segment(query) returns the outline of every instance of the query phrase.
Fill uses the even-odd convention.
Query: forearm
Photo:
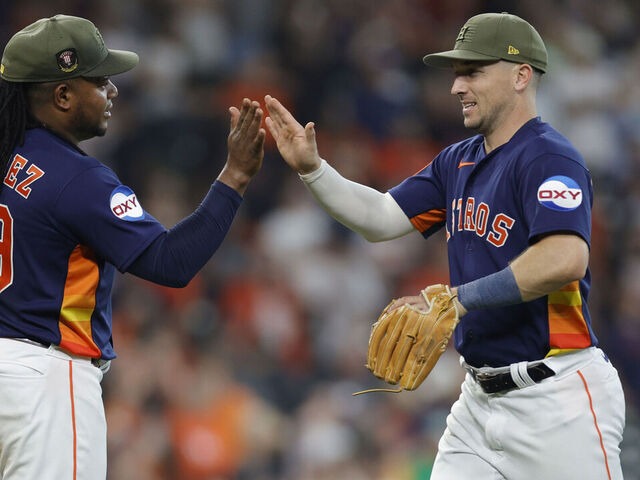
[[[533,300],[558,290],[570,283],[584,277],[588,262],[588,247],[582,238],[575,235],[554,234],[547,237],[527,249],[506,268],[498,272],[459,286],[456,290],[459,302],[467,310],[500,307]]]
[[[131,265],[126,271],[150,281],[167,286],[176,287],[185,287],[211,257],[222,242],[233,221],[236,212],[241,202],[241,197],[229,187],[216,181],[199,207],[190,215],[164,234],[158,237]]]
[[[217,178],[217,180],[236,191],[239,195],[243,196],[251,180],[251,176],[239,170],[231,168],[225,165],[225,166]]]
[[[584,277],[588,264],[589,249],[586,243],[582,238],[572,234],[555,234],[547,237],[530,247],[510,264],[524,302],[530,301],[558,290],[570,283]]]
[[[309,174],[299,175],[305,184],[322,207],[333,217],[345,226],[358,233],[371,242],[388,240],[408,234],[414,230],[413,225],[397,203],[389,193],[385,194],[366,186],[351,181],[343,177],[323,159],[321,167]]]

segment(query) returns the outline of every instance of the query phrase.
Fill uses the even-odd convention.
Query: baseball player
[[[198,208],[169,231],[144,210],[132,189],[122,184],[113,171],[78,148],[80,141],[105,134],[118,92],[110,77],[130,70],[139,62],[134,52],[107,49],[98,30],[90,21],[77,17],[58,15],[39,20],[15,34],[5,47],[0,68],[0,158],[3,178],[0,191],[0,477],[4,480],[93,480],[106,478],[106,427],[100,382],[115,354],[111,334],[111,292],[115,268],[167,286],[185,286],[219,247],[240,204],[246,187],[262,164],[265,131],[260,126],[263,113],[258,103],[245,98],[240,109],[230,108],[231,124],[226,165]]]
[[[490,13],[472,17],[461,27],[453,50],[425,56],[426,65],[451,68],[456,75],[450,92],[459,98],[465,126],[479,134],[444,149],[427,167],[384,194],[348,180],[318,156],[313,122],[302,127],[274,97],[266,96],[267,124],[285,161],[298,173],[314,196],[333,217],[371,241],[389,240],[417,230],[426,238],[442,227],[446,227],[451,282],[459,318],[453,339],[467,373],[459,400],[453,405],[432,472],[431,479],[530,479],[597,480],[622,478],[619,456],[624,424],[625,403],[618,373],[597,345],[587,305],[590,282],[588,263],[591,224],[592,182],[582,157],[569,141],[536,115],[536,90],[547,65],[547,52],[539,33],[528,23],[515,15]],[[407,303],[425,310],[425,294],[400,298],[391,308]]]

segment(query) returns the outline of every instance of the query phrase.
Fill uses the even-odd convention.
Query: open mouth
[[[474,102],[463,102],[462,104],[463,108],[463,112],[467,112],[471,110],[472,108],[476,106],[476,103]]]

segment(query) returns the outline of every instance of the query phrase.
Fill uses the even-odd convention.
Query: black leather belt
[[[480,385],[484,392],[490,394],[504,392],[513,389],[518,388],[512,377],[510,372],[491,375],[477,372],[473,369],[468,369],[476,382]],[[553,370],[543,363],[535,365],[527,367],[527,371],[532,380],[537,383],[556,374]]]

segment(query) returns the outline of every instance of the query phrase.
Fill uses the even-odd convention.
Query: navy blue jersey
[[[582,158],[569,141],[538,118],[529,121],[506,143],[489,153],[485,153],[483,136],[479,135],[446,148],[424,169],[389,191],[419,231],[426,237],[446,226],[451,285],[457,286],[502,270],[541,236],[554,232],[570,232],[580,236],[590,245],[592,199],[593,195],[591,178]],[[587,302],[590,285],[590,273],[588,269],[585,277],[556,292],[532,301],[506,307],[471,311],[462,318],[454,333],[455,347],[472,366],[502,366],[525,360],[534,360],[569,350],[584,348],[597,344],[591,325]]]
[[[111,292],[115,268],[123,272],[156,237],[166,231],[162,225],[142,209],[133,191],[122,184],[112,170],[48,130],[39,128],[26,131],[24,146],[15,149],[0,194],[0,220],[1,224],[0,257],[0,337],[15,337],[28,338],[42,343],[59,345],[72,353],[97,358],[111,359],[115,357],[111,342]]]

